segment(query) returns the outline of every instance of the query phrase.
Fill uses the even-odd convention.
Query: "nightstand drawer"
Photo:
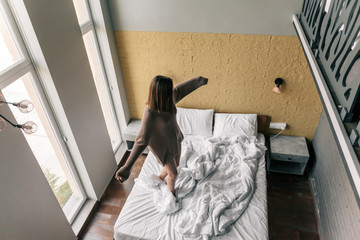
[[[309,157],[309,153],[307,147],[306,141],[304,137],[291,136],[281,135],[276,136],[272,135],[270,138],[270,158],[267,164],[267,170],[271,172],[277,172],[282,173],[302,175],[306,167]]]
[[[309,157],[305,156],[293,155],[284,154],[276,153],[271,153],[271,158],[275,160],[286,161],[296,162],[305,163],[307,162]]]

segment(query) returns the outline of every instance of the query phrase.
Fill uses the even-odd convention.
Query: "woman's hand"
[[[207,78],[200,76],[199,75],[199,79],[203,82],[203,85],[206,85],[208,82],[208,78]]]
[[[123,166],[124,167],[122,167],[116,172],[115,177],[116,179],[122,183],[127,180],[130,175],[130,170],[127,168]]]

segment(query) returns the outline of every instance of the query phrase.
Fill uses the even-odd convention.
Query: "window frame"
[[[106,97],[112,113],[112,117],[115,124],[115,128],[117,129],[117,135],[119,139],[112,147],[115,154],[119,150],[120,146],[123,142],[123,138],[121,132],[121,127],[120,116],[118,108],[115,99],[120,99],[120,92],[113,87],[118,85],[109,79],[107,72],[104,62],[106,62],[102,54],[102,50],[99,42],[99,32],[95,22],[93,14],[96,10],[89,0],[81,0],[85,5],[85,10],[87,13],[88,19],[80,24],[79,24],[81,32],[83,37],[88,33],[92,31],[92,36],[94,43],[94,47],[96,51],[96,56],[100,66],[102,79],[105,86],[105,90],[107,95]]]
[[[16,15],[12,7],[13,2],[5,0],[0,0],[0,7],[5,17],[15,43],[22,58],[5,69],[0,72],[0,89],[5,88],[5,87],[21,78],[27,74],[29,74],[34,88],[43,108],[57,142],[72,176],[76,186],[82,196],[81,202],[79,200],[71,212],[65,215],[70,224],[74,221],[83,206],[88,198],[79,176],[71,153],[69,150],[68,139],[63,132],[63,125],[66,124],[59,119],[56,111],[56,107],[59,106],[59,103],[54,104],[52,100],[52,94],[44,84],[43,79],[38,74],[36,70],[36,65],[34,64],[28,49],[25,43],[23,35],[21,34],[21,30],[16,19]]]

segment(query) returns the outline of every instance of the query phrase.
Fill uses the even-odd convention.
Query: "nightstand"
[[[136,138],[140,130],[141,124],[141,119],[131,119],[130,122],[125,130],[123,135],[125,140],[127,144],[127,148],[130,152],[134,144]],[[147,154],[148,152],[148,148],[146,148],[143,153]]]
[[[285,173],[290,174],[303,175],[306,166],[309,158],[309,154],[305,138],[301,137],[281,135],[274,137],[274,135],[270,135],[270,157],[267,163],[267,170],[270,172],[274,172]]]

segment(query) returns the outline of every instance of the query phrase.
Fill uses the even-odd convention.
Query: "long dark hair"
[[[149,91],[148,99],[146,103],[150,109],[156,110],[159,112],[173,113],[174,109],[173,94],[173,82],[171,78],[165,76],[157,75],[152,80],[150,84]]]

